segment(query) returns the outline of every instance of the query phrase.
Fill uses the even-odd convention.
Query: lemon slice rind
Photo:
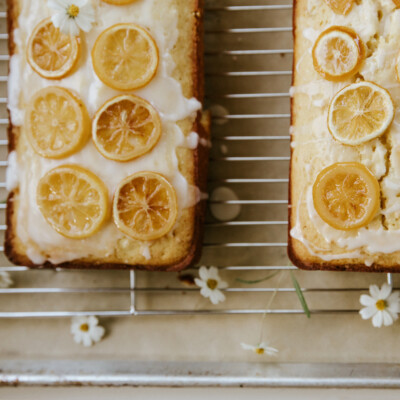
[[[92,125],[92,135],[95,146],[104,157],[115,161],[124,162],[130,161],[146,154],[152,150],[158,142],[161,136],[161,121],[158,113],[150,103],[140,97],[133,95],[119,95],[106,102],[96,113]],[[109,126],[101,126],[104,124],[103,117],[113,118],[111,119],[112,130]],[[119,115],[111,114],[111,107],[118,109]],[[136,140],[135,145],[131,144],[136,135],[141,136],[141,141]],[[112,144],[111,141],[119,146],[113,146],[113,150],[107,149],[107,145]],[[149,134],[145,128],[152,125],[154,127]],[[111,137],[104,138],[104,132],[106,129]],[[145,118],[145,120],[138,120],[138,118]],[[130,110],[132,114],[128,115]],[[132,106],[127,109],[128,105]]]
[[[342,81],[351,77],[357,73],[360,68],[365,55],[364,45],[359,37],[354,31],[349,28],[341,26],[333,26],[322,32],[315,42],[312,51],[312,55],[314,68],[324,79],[332,81]]]
[[[379,182],[369,169],[362,164],[357,162],[345,162],[333,164],[329,166],[320,172],[315,181],[313,187],[313,201],[315,209],[322,220],[332,227],[339,230],[348,231],[360,228],[369,224],[378,212],[380,207],[380,189]],[[353,220],[349,219],[350,216]]]
[[[343,144],[355,146],[369,141],[382,135],[389,127],[393,120],[395,111],[393,101],[388,91],[372,82],[364,81],[351,84],[339,91],[332,99],[329,107],[328,116],[328,129],[334,138]],[[351,91],[354,92],[360,89],[370,88],[371,92],[379,94],[380,99],[384,105],[370,111],[351,108],[352,104],[346,102],[339,104],[341,97]],[[367,129],[372,123],[376,123],[377,119],[377,114],[384,112],[385,114],[383,120],[378,127],[369,133],[365,133]],[[338,110],[347,116],[340,121],[341,129],[338,126],[336,114]],[[358,127],[356,118],[359,119],[359,125],[364,124]],[[347,138],[344,132],[346,129],[348,131]],[[367,103],[372,99],[366,98]],[[356,138],[356,133],[360,134]],[[364,101],[361,104],[366,105]],[[360,120],[363,116],[364,120]],[[376,115],[369,115],[373,113]],[[359,100],[357,103],[360,104]]]
[[[68,75],[74,68],[78,62],[80,50],[80,42],[78,38],[61,33],[51,22],[51,18],[47,18],[39,23],[34,29],[28,41],[27,50],[27,60],[33,70],[39,74],[43,78],[52,80],[55,79],[60,79]],[[56,52],[52,54],[49,51],[46,59],[41,52],[42,64],[45,64],[55,60],[62,50],[64,52],[69,48],[69,52],[70,54],[66,61],[56,70],[46,69],[38,63],[38,56],[37,52],[39,51],[38,46],[45,46],[43,40],[38,42],[38,33],[45,28],[47,34],[59,35],[58,36],[59,47]],[[50,45],[51,48],[55,46],[54,40]]]
[[[159,57],[159,53],[157,45],[152,36],[142,27],[132,23],[120,23],[112,26],[101,33],[94,44],[92,51],[92,62],[96,74],[103,83],[116,90],[126,91],[138,89],[147,85],[154,77],[158,69]],[[140,54],[136,49],[141,49]]]
[[[40,180],[37,189],[36,198],[38,206],[45,220],[60,234],[65,237],[72,239],[83,239],[93,235],[100,230],[108,215],[108,191],[105,185],[94,173],[80,166],[67,164],[55,168],[46,173]]]
[[[25,123],[27,136],[32,147],[41,157],[56,159],[64,158],[80,150],[86,142],[90,134],[90,122],[88,113],[85,106],[81,100],[77,98],[75,94],[64,88],[51,86],[40,90],[33,96],[27,108],[25,115]],[[58,102],[58,107],[54,110],[54,104]],[[64,115],[60,114],[63,109]]]
[[[113,205],[113,218],[116,225],[119,230],[131,238],[141,241],[147,241],[159,239],[169,233],[172,229],[176,221],[178,212],[177,205],[177,199],[175,190],[168,180],[160,174],[154,172],[145,171],[134,174],[128,177],[119,184],[114,196]]]

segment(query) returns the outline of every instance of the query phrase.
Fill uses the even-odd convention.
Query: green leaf
[[[292,271],[290,271],[291,276],[293,284],[300,302],[305,313],[308,319],[309,318],[311,317],[311,314],[304,296],[300,286],[294,275]]]
[[[278,274],[281,271],[277,271],[263,278],[255,280],[245,280],[238,278],[237,277],[236,281],[244,284],[248,284],[250,285],[260,283],[270,279]]]

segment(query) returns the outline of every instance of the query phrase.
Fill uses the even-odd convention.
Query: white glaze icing
[[[13,151],[9,153],[8,160],[8,167],[6,171],[6,188],[9,192],[17,188],[19,184],[19,172],[17,160],[17,155],[15,151]]]
[[[362,66],[360,73],[365,80],[371,80],[388,89],[397,107],[394,121],[387,136],[389,139],[385,145],[378,139],[356,148],[337,144],[328,133],[326,123],[327,108],[333,95],[343,87],[351,83],[355,79],[340,83],[332,83],[315,76],[290,90],[290,96],[300,94],[308,97],[313,107],[320,109],[319,116],[309,125],[290,128],[295,150],[305,145],[315,150],[315,155],[304,161],[304,171],[310,183],[314,181],[316,175],[323,167],[339,161],[360,161],[369,168],[380,181],[382,192],[386,200],[380,214],[385,218],[394,215],[400,216],[400,115],[398,106],[400,105],[400,84],[396,81],[395,61],[399,53],[398,38],[400,34],[400,10],[395,10],[392,0],[364,0],[359,4],[355,4],[347,16],[336,15],[327,6],[324,0],[308,0],[308,10],[311,16],[318,12],[318,19],[323,14],[323,23],[316,28],[311,20],[310,25],[302,31],[303,37],[310,41],[309,48],[299,58],[296,68],[305,63],[312,68],[311,49],[318,34],[332,25],[344,25],[352,28],[359,34],[363,41],[371,46],[368,56]],[[369,226],[350,233],[336,230],[322,221],[314,209],[310,186],[305,189],[303,203],[298,205],[298,209],[305,205],[310,220],[327,244],[332,243],[342,248],[345,254],[333,255],[327,254],[329,249],[318,248],[304,236],[298,214],[296,223],[290,234],[302,242],[311,254],[328,261],[337,259],[365,257],[365,265],[371,265],[375,254],[400,251],[400,226],[389,228],[380,221],[382,217],[378,216]],[[301,135],[310,133],[323,139],[308,140],[300,139]],[[390,149],[390,170],[387,169],[387,154]]]
[[[156,76],[147,86],[134,92],[149,101],[159,112],[162,122],[163,133],[160,141],[150,153],[131,162],[119,163],[103,158],[95,148],[91,141],[79,152],[61,160],[50,160],[39,157],[30,148],[15,162],[10,162],[8,173],[11,188],[19,169],[20,203],[18,210],[17,234],[27,246],[33,239],[35,244],[34,248],[29,248],[28,255],[34,262],[43,262],[43,258],[58,263],[97,254],[105,257],[114,253],[116,244],[123,236],[110,221],[100,231],[92,237],[79,241],[67,239],[55,232],[47,223],[37,207],[35,196],[38,180],[50,169],[62,164],[75,163],[84,166],[98,175],[107,185],[111,197],[118,183],[127,176],[139,171],[148,170],[162,173],[171,181],[177,193],[179,210],[193,206],[200,199],[199,190],[189,185],[184,176],[179,171],[176,151],[178,147],[196,148],[198,144],[198,134],[194,132],[185,138],[178,125],[178,121],[195,115],[202,105],[194,98],[188,99],[183,95],[181,85],[172,76],[175,66],[171,52],[175,45],[178,37],[178,11],[170,0],[140,0],[130,5],[119,7],[107,4],[100,0],[91,0],[96,11],[97,20],[92,30],[88,33],[82,35],[83,49],[78,69],[71,75],[59,81],[51,81],[42,78],[33,71],[27,63],[24,53],[14,55],[11,59],[9,81],[9,108],[13,124],[20,127],[23,123],[24,109],[32,94],[44,87],[55,85],[68,88],[78,93],[86,105],[91,116],[110,98],[120,93],[103,84],[94,73],[91,61],[90,50],[99,34],[108,27],[120,22],[133,22],[145,27],[154,38],[159,48],[160,62]],[[17,46],[25,43],[36,25],[44,18],[50,15],[50,11],[43,3],[38,13],[38,1],[22,0],[19,21],[19,28],[13,32]]]

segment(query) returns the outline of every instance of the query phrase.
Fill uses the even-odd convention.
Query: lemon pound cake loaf
[[[306,269],[400,272],[400,115],[398,111],[400,106],[400,11],[397,0],[296,0],[294,10],[294,60],[292,98],[290,195],[289,208],[289,256],[296,266]]]
[[[208,148],[204,144],[209,142],[209,118],[202,110],[203,90],[202,39],[202,22],[203,6],[200,0],[8,0],[8,15],[10,40],[9,107],[10,118],[7,187],[9,191],[5,251],[10,260],[18,265],[71,268],[132,268],[167,271],[181,270],[197,260],[201,249]]]

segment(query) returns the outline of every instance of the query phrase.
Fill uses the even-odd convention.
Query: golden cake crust
[[[291,152],[289,189],[288,228],[288,255],[293,264],[301,269],[310,270],[344,271],[363,272],[400,272],[400,252],[368,254],[352,258],[340,258],[340,254],[347,251],[326,242],[324,238],[315,227],[308,214],[304,200],[304,188],[310,185],[303,173],[305,156],[298,151],[292,131],[291,136]],[[314,79],[320,79],[315,71],[303,68],[297,69],[297,64],[305,54],[309,47],[304,38],[303,31],[306,26],[305,21],[310,19],[307,8],[308,0],[293,0],[293,26],[294,52],[292,82],[292,87],[298,86],[315,74]],[[309,121],[318,116],[318,111],[308,105],[304,95],[295,93],[291,98],[291,126],[295,129],[303,124],[307,117]],[[311,241],[314,246],[326,249],[331,246],[324,254],[333,259],[325,260],[312,253],[303,242],[292,236],[291,230],[300,223],[301,230]],[[322,27],[322,21],[330,10],[322,3],[320,12],[321,21],[315,20],[313,26],[322,30],[328,27]],[[305,152],[312,152],[313,148],[308,148]],[[304,113],[309,113],[305,117]]]
[[[5,252],[7,256],[14,264],[37,268],[101,269],[134,269],[160,271],[179,271],[194,263],[200,258],[201,252],[206,202],[202,200],[194,206],[182,211],[179,221],[179,228],[177,233],[180,239],[180,246],[171,246],[167,239],[154,241],[151,260],[140,263],[125,263],[116,254],[106,259],[97,259],[93,257],[55,264],[48,261],[41,265],[34,264],[27,255],[26,247],[18,237],[16,231],[18,203],[18,188],[10,193],[7,202],[7,229],[5,237]],[[190,15],[190,18],[180,18],[178,25],[179,33],[178,44],[172,53],[177,66],[173,76],[181,83],[184,95],[189,98],[194,97],[203,103],[204,93],[203,36],[203,0],[175,0],[177,7],[183,10],[182,14]],[[195,150],[181,148],[177,149],[177,154],[180,171],[190,184],[198,187],[201,192],[206,192],[208,157],[208,147],[199,145]],[[210,140],[210,118],[208,113],[199,111],[195,119],[188,119],[178,122],[186,136],[193,131],[198,133],[201,142]],[[13,38],[13,32],[16,27],[19,13],[19,5],[18,0],[7,0],[8,10],[9,54],[13,55],[17,50]],[[19,128],[12,125],[10,116],[9,119],[8,137],[9,141],[9,152],[19,149]],[[187,59],[190,59],[190,68],[187,68]],[[134,259],[141,256],[134,255]],[[191,36],[191,40],[186,39]]]

